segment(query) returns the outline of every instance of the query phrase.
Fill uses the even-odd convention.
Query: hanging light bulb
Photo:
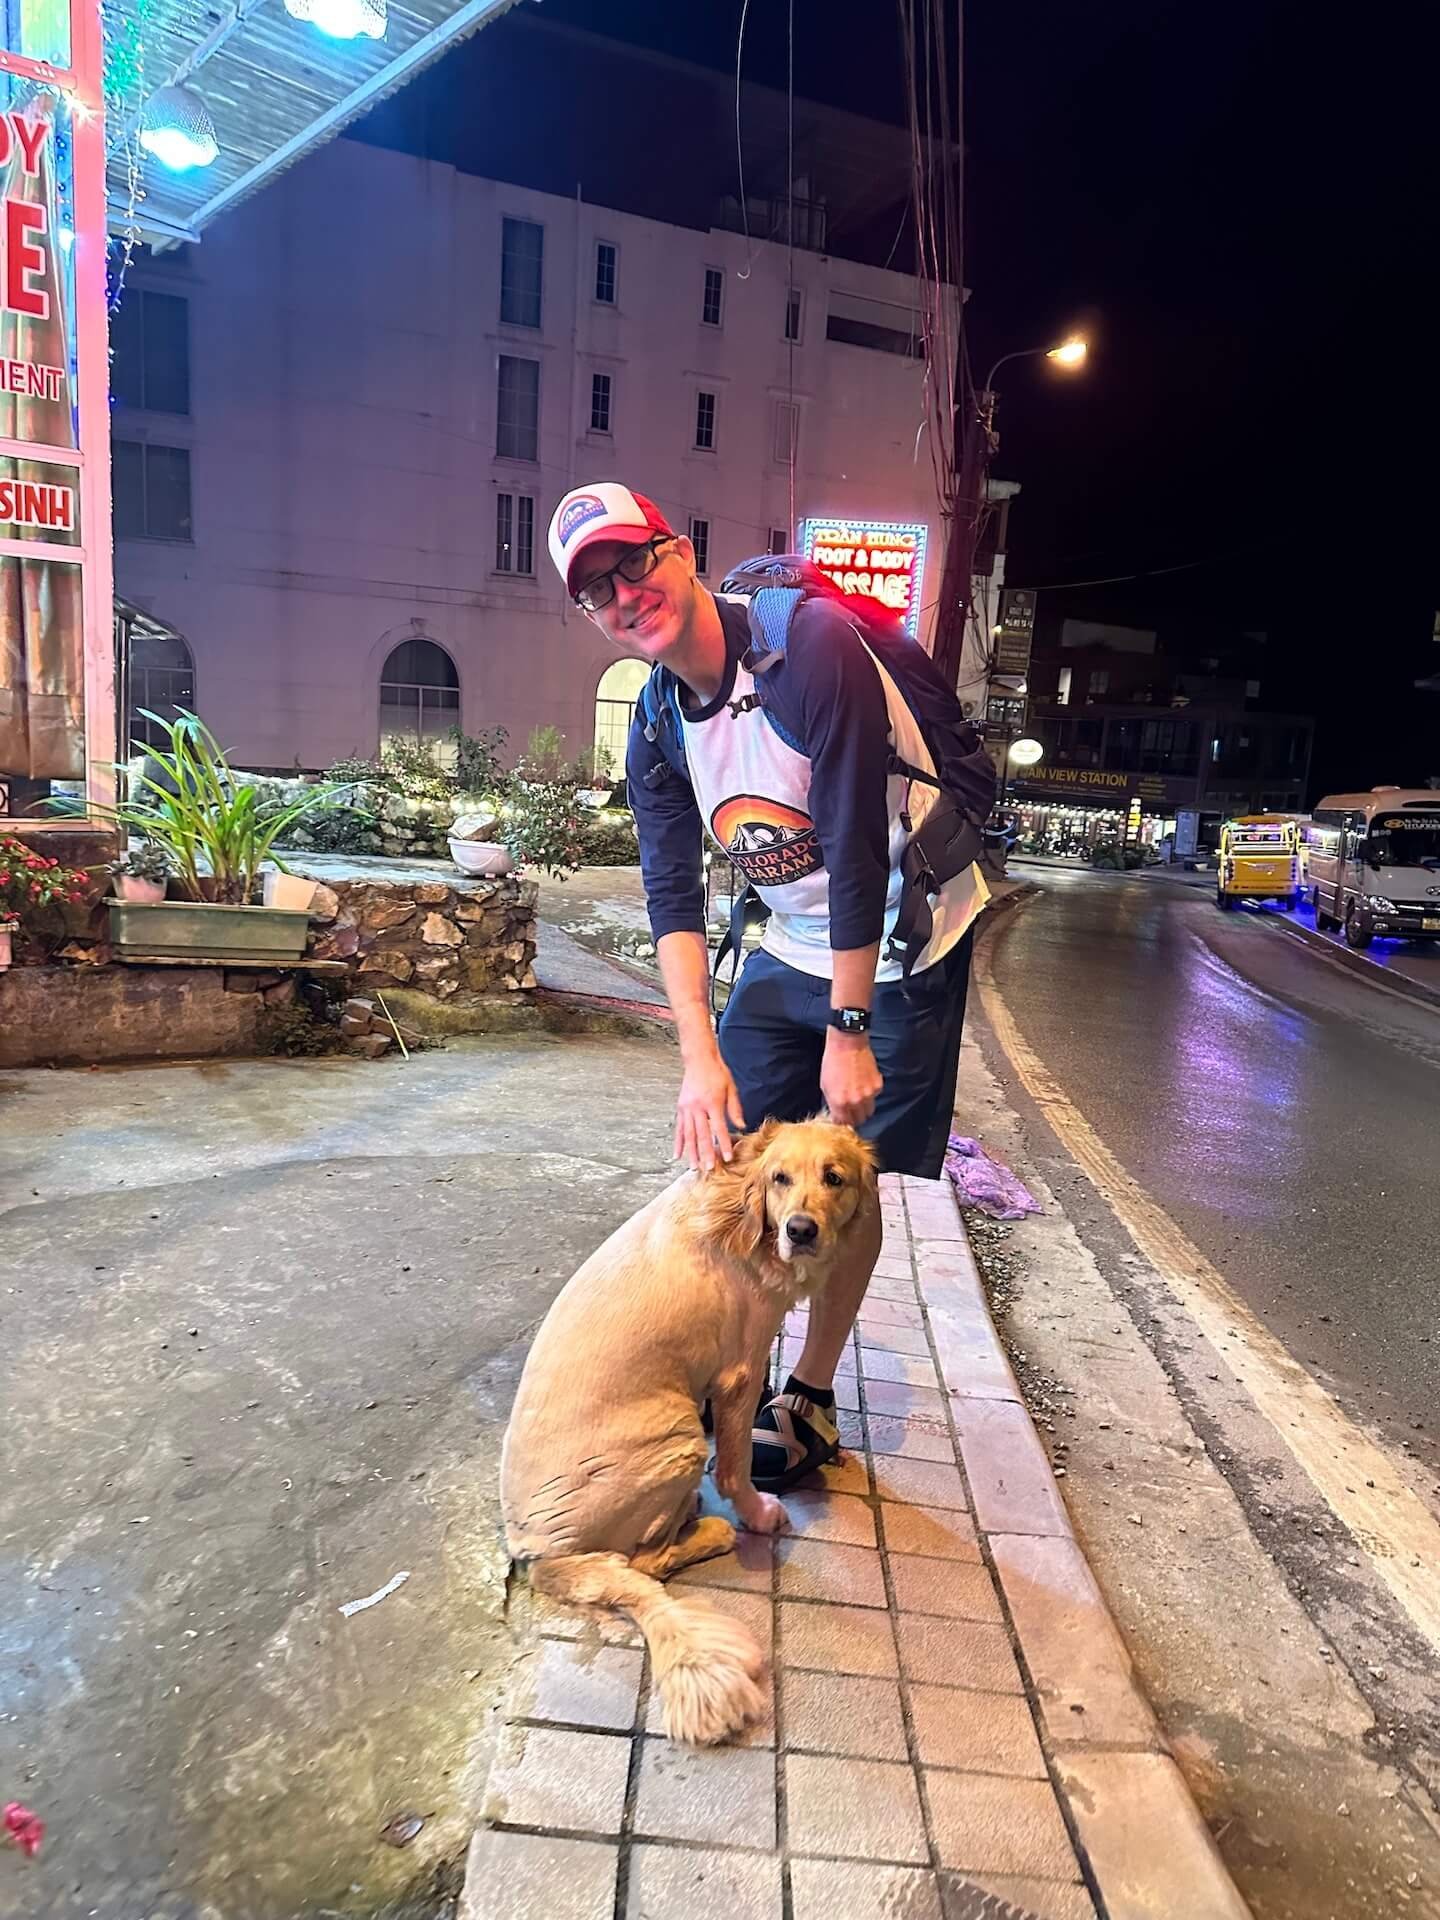
[[[210,165],[218,157],[219,145],[213,121],[205,103],[191,87],[166,84],[149,97],[143,109],[139,143],[168,168],[177,172]]]
[[[284,0],[286,10],[293,18],[310,23],[327,36],[343,40],[361,37],[380,39],[385,37],[387,26],[387,0]]]

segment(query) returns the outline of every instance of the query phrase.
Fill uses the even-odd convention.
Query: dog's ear
[[[754,1257],[766,1230],[764,1154],[780,1124],[773,1119],[736,1141],[730,1162],[719,1162],[702,1183],[703,1202],[702,1231],[725,1253],[742,1261]]]
[[[879,1203],[878,1172],[878,1159],[874,1146],[853,1133],[846,1145],[847,1173],[856,1180],[860,1190],[860,1203],[853,1218],[857,1220],[870,1214]]]

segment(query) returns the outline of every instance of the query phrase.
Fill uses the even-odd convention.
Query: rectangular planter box
[[[130,955],[185,959],[254,959],[281,965],[300,961],[304,952],[308,929],[307,912],[272,908],[169,901],[153,905],[113,900],[108,904],[111,946]]]

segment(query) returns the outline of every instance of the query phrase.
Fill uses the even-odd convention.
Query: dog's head
[[[820,1119],[796,1123],[769,1122],[737,1141],[731,1162],[719,1164],[703,1181],[711,1189],[710,1228],[723,1250],[743,1260],[762,1255],[797,1268],[829,1260],[854,1222],[875,1207],[878,1192],[875,1153],[851,1128]]]

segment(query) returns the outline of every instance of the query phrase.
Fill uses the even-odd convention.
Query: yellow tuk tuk
[[[1238,817],[1225,823],[1221,832],[1216,900],[1218,908],[1231,911],[1241,900],[1275,900],[1288,910],[1298,905],[1301,892],[1301,854],[1299,825],[1292,816],[1277,814]]]

